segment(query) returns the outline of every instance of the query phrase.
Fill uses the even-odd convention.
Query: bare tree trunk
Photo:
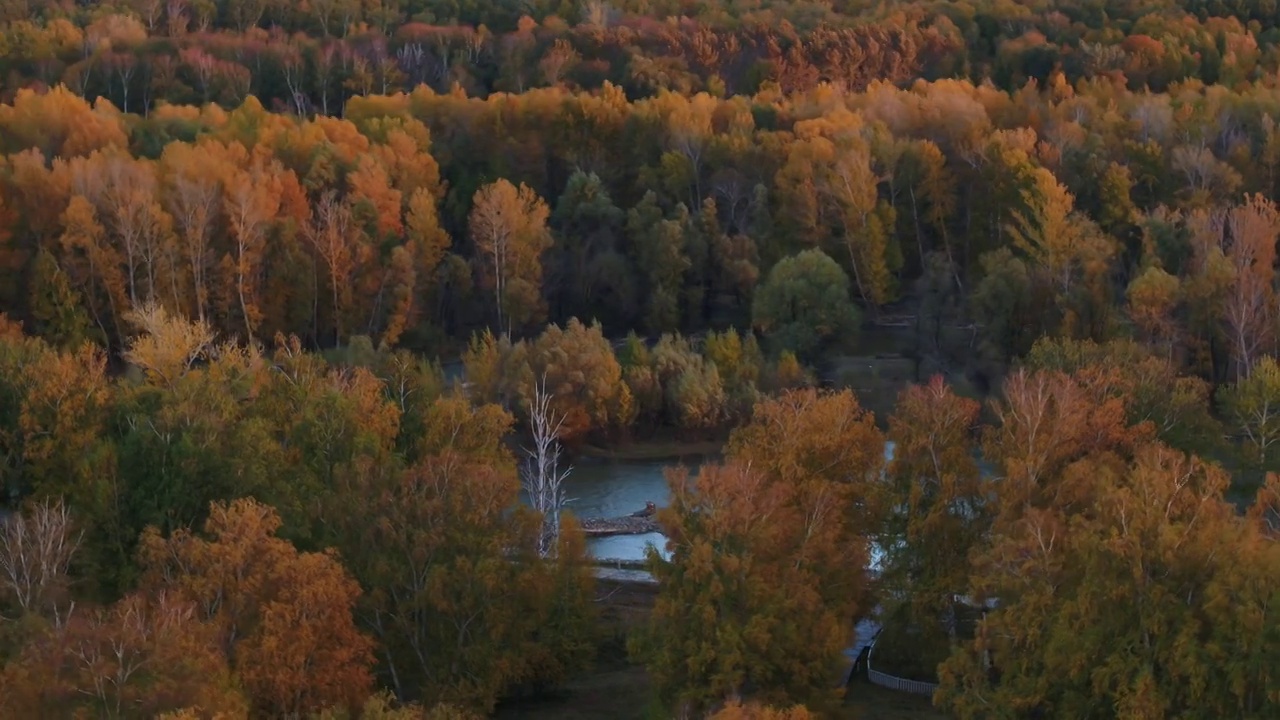
[[[33,508],[29,513],[0,520],[0,583],[23,613],[52,611],[57,614],[57,595],[66,589],[67,573],[70,562],[80,543],[81,535],[73,534],[70,515],[65,505],[60,501],[54,503],[44,502]]]
[[[497,324],[499,333],[505,333],[510,337],[510,332],[504,325],[504,304],[507,245],[510,241],[505,231],[500,239],[495,240],[493,252],[494,268],[494,282],[495,302],[497,313]]]
[[[572,471],[572,467],[560,468],[561,447],[558,439],[564,418],[550,407],[551,396],[545,388],[545,374],[539,383],[535,383],[534,396],[530,404],[530,421],[534,447],[523,449],[526,457],[521,469],[522,483],[532,505],[542,516],[542,530],[539,536],[537,550],[541,558],[555,557],[558,546],[561,511],[566,502],[562,483]]]
[[[239,303],[243,318],[246,325],[247,339],[247,343],[251,348],[254,344],[253,323],[247,311],[247,305],[245,293],[246,274],[244,270],[245,266],[244,255],[244,244],[242,241],[238,246],[240,256],[237,263],[237,288]]]

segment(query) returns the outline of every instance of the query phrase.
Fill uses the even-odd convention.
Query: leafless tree
[[[534,387],[534,396],[530,403],[530,422],[533,439],[533,448],[523,448],[526,457],[521,469],[522,483],[533,507],[542,515],[543,521],[537,549],[541,557],[554,557],[558,545],[560,515],[566,501],[563,483],[572,471],[572,466],[560,469],[561,447],[559,439],[564,417],[551,409],[551,395],[547,392],[545,376]]]
[[[1274,327],[1277,310],[1274,283],[1277,238],[1280,238],[1280,210],[1268,199],[1255,195],[1246,197],[1244,203],[1234,208],[1195,212],[1188,218],[1197,275],[1208,273],[1215,258],[1221,258],[1230,269],[1231,280],[1223,299],[1222,311],[1232,354],[1231,358],[1237,380],[1248,377],[1257,360],[1274,349]]]
[[[60,501],[52,503],[46,501],[36,506],[25,515],[14,515],[0,521],[0,582],[22,613],[56,610],[52,605],[58,601],[58,594],[65,589],[68,566],[80,543],[81,535],[73,533],[70,515],[67,509]]]
[[[583,23],[602,29],[610,27],[616,20],[618,13],[608,3],[601,0],[587,0],[583,7]]]
[[[424,83],[425,77],[426,51],[421,43],[407,43],[395,51],[400,70],[405,74],[408,84],[413,85]]]
[[[1277,243],[1280,238],[1280,211],[1273,201],[1260,195],[1246,196],[1244,203],[1232,209],[1227,216],[1227,230],[1231,237],[1231,247],[1227,257],[1237,272],[1233,290],[1227,301],[1227,322],[1233,333],[1238,372],[1247,375],[1260,357],[1273,351],[1276,305],[1274,284]]]

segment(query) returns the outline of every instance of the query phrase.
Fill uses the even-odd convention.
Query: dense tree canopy
[[[323,711],[357,712],[380,679],[403,700],[448,701],[484,711],[516,686],[554,687],[591,659],[592,584],[572,518],[566,517],[556,560],[539,560],[533,540],[541,521],[530,512],[511,513],[518,490],[514,461],[503,442],[513,419],[499,407],[445,394],[439,370],[402,353],[373,351],[366,338],[334,365],[286,340],[269,356],[213,340],[206,326],[150,310],[138,319],[147,327],[124,355],[136,369],[115,380],[105,377],[99,350],[59,351],[20,335],[0,341],[5,391],[17,411],[3,429],[8,489],[28,506],[15,518],[0,518],[1,613],[17,622],[3,640],[6,713],[41,716],[88,712],[120,717],[119,707],[144,708],[148,715],[197,707],[229,717],[306,715]],[[70,457],[54,451],[51,442],[80,451]],[[34,362],[61,369],[41,377]]]
[[[637,643],[638,652],[647,657],[663,698],[674,706],[700,711],[741,693],[767,699],[800,701],[825,709],[833,702],[831,682],[866,585],[864,570],[870,526],[878,503],[878,470],[883,467],[883,438],[849,392],[829,396],[805,389],[758,404],[751,422],[733,433],[725,465],[705,465],[695,480],[680,472],[671,473],[672,506],[659,512],[673,560],[654,564],[662,588],[649,633]]]
[[[878,619],[877,666],[939,685],[937,706],[960,717],[1274,717],[1280,704],[1274,602],[1280,582],[1280,276],[1280,23],[1275,0],[787,2],[384,2],[255,0],[86,3],[0,0],[0,716],[468,718],[515,696],[562,686],[587,668],[603,634],[588,544],[573,514],[522,504],[517,455],[540,420],[569,455],[618,451],[637,441],[724,444],[723,458],[668,477],[672,501],[655,515],[672,552],[647,560],[658,585],[650,624],[632,639],[665,713],[792,719],[833,712],[841,696],[832,683],[857,620]]]

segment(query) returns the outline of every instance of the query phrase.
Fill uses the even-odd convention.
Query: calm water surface
[[[646,502],[652,501],[659,507],[666,507],[671,497],[664,474],[666,468],[683,462],[673,460],[621,462],[586,459],[577,463],[566,482],[567,508],[578,517],[616,517],[630,514],[645,507]],[[644,535],[628,535],[588,539],[588,551],[597,558],[630,560],[643,559],[648,546],[653,545],[666,555],[663,536],[658,532]],[[695,477],[702,461],[684,460],[684,464]],[[892,457],[893,446],[890,442],[886,448],[886,461]],[[878,559],[879,552],[873,548],[873,567]]]
[[[644,508],[647,502],[652,502],[659,507],[666,507],[671,499],[664,472],[667,467],[684,464],[695,477],[702,461],[687,460],[682,462],[677,460],[616,462],[587,459],[577,463],[566,483],[567,508],[580,518],[595,517],[616,517],[630,514]],[[588,550],[597,558],[632,560],[644,559],[646,547],[652,544],[665,554],[664,538],[659,532],[642,535],[628,535],[588,539]]]

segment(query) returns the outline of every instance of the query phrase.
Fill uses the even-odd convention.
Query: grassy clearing
[[[586,720],[596,718],[624,720],[664,720],[660,707],[656,704],[650,680],[643,668],[632,663],[628,657],[626,643],[628,635],[644,624],[650,615],[656,595],[656,587],[600,582],[597,586],[600,613],[595,664],[591,671],[569,682],[559,692],[541,697],[514,700],[498,707],[494,717],[500,720]]]
[[[841,356],[832,359],[823,375],[834,387],[851,389],[856,395],[861,406],[874,412],[878,419],[887,418],[892,411],[901,390],[915,381],[915,361],[899,357]]]
[[[842,355],[831,358],[824,365],[822,378],[835,387],[852,389],[863,407],[874,412],[878,421],[884,421],[893,413],[899,393],[909,385],[927,381],[932,375],[941,374],[957,394],[980,400],[985,398],[961,372],[950,372],[934,363],[922,363],[917,374],[916,360],[899,356]]]

